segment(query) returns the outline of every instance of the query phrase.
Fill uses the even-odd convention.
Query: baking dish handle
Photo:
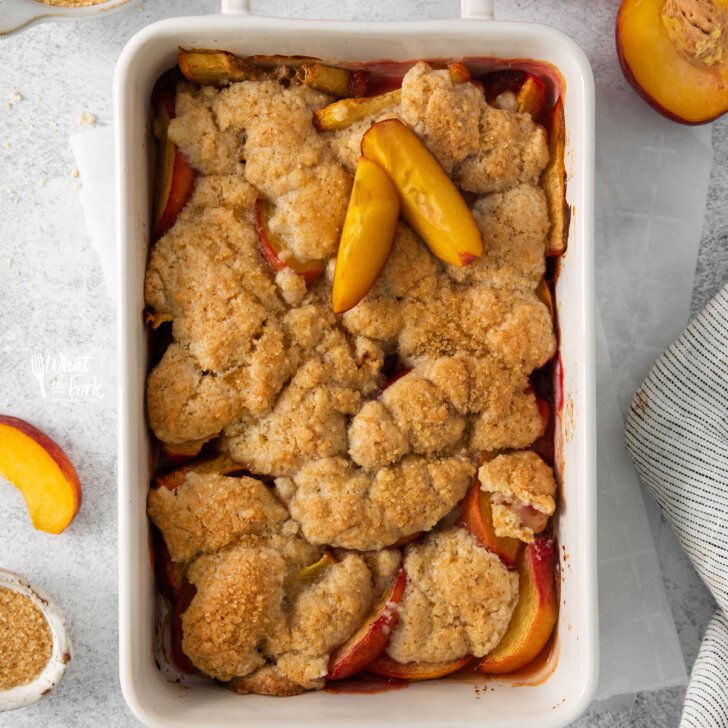
[[[245,15],[251,13],[250,0],[221,0],[221,13],[224,15]]]
[[[461,17],[465,19],[493,19],[494,15],[494,0],[461,0]],[[250,0],[221,0],[221,13],[225,15],[241,15],[250,14],[251,10],[250,4]]]
[[[461,0],[461,17],[464,19],[494,19],[494,0]]]

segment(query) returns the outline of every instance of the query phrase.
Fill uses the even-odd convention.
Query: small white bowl
[[[68,7],[47,5],[37,0],[0,0],[0,39],[38,23],[53,21],[76,20],[87,20],[119,9],[127,4],[129,0],[109,0],[95,5],[78,7]]]
[[[39,700],[53,690],[61,681],[66,668],[72,657],[72,646],[66,627],[63,613],[51,598],[42,590],[33,586],[23,577],[16,573],[0,568],[0,586],[19,593],[30,599],[46,618],[51,632],[52,644],[52,652],[49,661],[39,676],[30,683],[5,690],[0,690],[0,713],[25,707]]]

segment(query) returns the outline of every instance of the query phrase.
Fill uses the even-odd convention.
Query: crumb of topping
[[[538,519],[539,514],[543,514],[546,518],[554,513],[556,485],[552,470],[539,456],[531,451],[500,455],[479,468],[479,477],[482,491],[491,494],[493,518],[496,535],[518,538],[527,542],[533,542],[534,530],[528,519],[532,515],[544,524],[546,519]],[[532,509],[538,513],[530,514],[528,509]]]
[[[276,273],[275,281],[283,299],[289,306],[297,306],[301,304],[307,292],[306,282],[304,278],[288,267],[286,267]]]
[[[464,528],[453,528],[430,534],[423,541],[407,546],[404,565],[407,576],[407,584],[403,599],[398,606],[399,619],[386,652],[394,659],[403,663],[414,661],[439,662],[457,659],[468,654],[478,657],[485,655],[499,643],[505,632],[518,600],[518,575],[507,570],[498,557],[485,549]]]
[[[151,490],[148,497],[148,515],[161,531],[173,560],[180,562],[188,561],[198,554],[217,550],[224,547],[243,534],[263,534],[282,524],[288,517],[287,512],[262,482],[250,477],[228,477],[213,473],[200,474],[193,472],[188,472],[183,483],[172,491],[164,486]]]
[[[0,691],[6,690],[33,682],[40,675],[51,658],[52,650],[52,636],[47,620],[38,607],[25,595],[5,587],[0,587]]]
[[[95,114],[85,111],[78,116],[77,121],[80,124],[86,126],[96,126],[97,118]]]

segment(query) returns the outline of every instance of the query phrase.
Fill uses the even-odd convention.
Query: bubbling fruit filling
[[[221,51],[181,51],[178,68],[165,73],[154,91],[159,151],[154,240],[145,277],[145,298],[155,360],[147,382],[147,415],[161,454],[148,500],[157,581],[170,607],[169,661],[181,672],[210,676],[238,693],[293,695],[367,673],[391,680],[424,680],[475,667],[485,673],[517,670],[542,650],[556,622],[558,558],[550,534],[556,489],[552,467],[538,456],[555,410],[535,392],[530,379],[556,355],[551,259],[564,252],[566,237],[563,108],[545,79],[529,71],[496,70],[495,62],[401,63],[399,81],[366,66],[338,66],[300,57],[240,57]]]

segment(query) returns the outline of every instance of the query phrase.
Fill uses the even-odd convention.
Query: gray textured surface
[[[18,570],[42,584],[65,607],[76,646],[76,657],[62,686],[48,699],[25,711],[0,716],[0,726],[82,728],[97,726],[138,726],[125,707],[118,688],[116,613],[115,373],[114,315],[106,295],[97,259],[87,242],[78,199],[67,135],[82,129],[77,118],[82,111],[94,112],[101,124],[111,123],[111,79],[116,58],[127,39],[147,23],[167,15],[213,11],[215,1],[135,2],[126,10],[97,22],[42,25],[0,44],[0,294],[3,304],[0,308],[0,410],[38,422],[68,450],[85,485],[83,508],[70,530],[59,539],[31,531],[19,494],[8,488],[0,490],[0,560],[3,566]],[[499,17],[546,22],[561,27],[581,44],[590,56],[598,83],[624,88],[613,49],[613,23],[618,0],[593,3],[571,0],[497,0]],[[728,277],[728,222],[723,208],[728,195],[728,119],[714,124],[715,159],[693,297],[695,313]],[[704,627],[712,611],[712,601],[666,526],[657,522],[657,544],[668,594],[688,666],[694,660]],[[298,16],[381,19],[436,18],[456,15],[459,6],[452,0],[404,0],[393,7],[384,0],[364,5],[353,0],[305,0],[295,3],[273,0],[253,4],[260,11]],[[590,713],[575,726],[677,726],[684,690],[674,689],[639,695],[630,710],[617,713]],[[77,383],[97,385],[96,394],[72,391],[70,398],[56,392],[43,399],[31,373],[30,356],[37,353],[73,357],[93,356]],[[8,106],[11,92],[17,89],[25,98]]]

